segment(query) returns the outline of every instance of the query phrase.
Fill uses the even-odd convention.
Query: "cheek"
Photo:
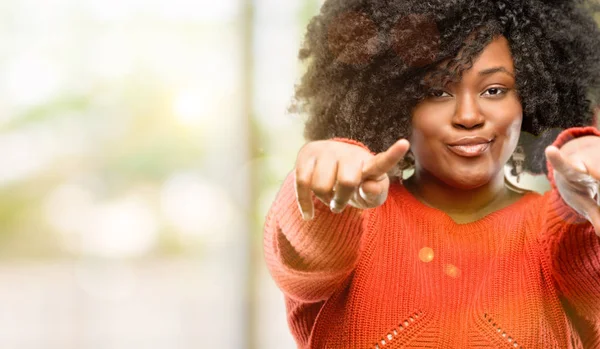
[[[438,139],[442,137],[442,131],[444,128],[444,122],[447,118],[445,116],[444,111],[439,108],[433,108],[427,105],[421,105],[414,109],[412,114],[411,127],[412,128],[411,135],[409,140],[416,145],[425,145],[433,139]]]
[[[504,133],[509,134],[509,135],[515,132],[519,133],[521,128],[523,111],[522,113],[522,105],[516,96],[510,96],[511,98],[501,105],[491,105],[491,110],[489,110],[489,115],[493,117],[493,122],[497,125],[498,131],[504,130]],[[501,114],[497,112],[501,110]]]
[[[520,133],[521,128],[522,124],[522,116],[519,117],[515,119],[511,125],[511,133]]]
[[[484,104],[484,112],[488,116],[488,120],[491,124],[490,127],[496,134],[500,142],[504,143],[504,151],[507,148],[516,147],[521,130],[523,116],[522,115],[522,105],[516,96],[511,94],[500,104],[494,103]]]
[[[427,159],[436,157],[443,149],[439,148],[442,144],[440,141],[440,137],[434,129],[413,128],[409,141],[411,145],[411,150],[413,154],[423,161]]]
[[[507,141],[510,145],[508,150],[511,154],[518,142],[521,130],[522,122],[522,114],[516,117],[507,118],[506,124],[504,125],[506,134]]]

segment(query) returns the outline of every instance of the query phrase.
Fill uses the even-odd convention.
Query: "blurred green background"
[[[302,68],[296,57],[306,23],[319,8],[319,0],[218,0],[2,0],[0,8],[0,348],[262,348],[295,348],[285,321],[283,298],[265,271],[260,244],[263,218],[283,178],[291,169],[302,140],[302,119],[286,112]]]

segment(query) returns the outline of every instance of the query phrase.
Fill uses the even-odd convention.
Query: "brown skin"
[[[313,194],[321,201],[330,206],[332,212],[341,213],[347,205],[362,209],[377,207],[386,200],[390,182],[387,173],[404,157],[410,146],[407,140],[400,139],[384,152],[374,155],[359,146],[331,140],[314,141],[306,144],[299,151],[296,162],[295,171],[295,186],[298,206],[305,220],[309,220],[314,217]]]
[[[545,152],[547,158],[554,169],[554,177],[557,188],[563,200],[571,207],[587,219],[593,226],[597,235],[600,236],[600,209],[597,202],[593,197],[594,194],[598,193],[600,177],[600,137],[592,136],[585,136],[571,140],[566,143],[559,149],[553,146],[547,147]]]
[[[516,147],[519,137],[522,119],[522,106],[515,87],[514,66],[508,42],[504,37],[498,37],[489,44],[475,61],[472,68],[464,72],[462,80],[444,87],[432,87],[437,91],[417,105],[412,114],[411,149],[415,158],[415,174],[405,182],[406,187],[421,201],[448,214],[457,222],[464,223],[474,221],[517,200],[521,196],[505,188],[503,168]],[[459,156],[449,150],[447,145],[465,136],[481,136],[494,139],[489,149],[479,156],[469,158]]]
[[[331,140],[309,142],[299,151],[295,168],[297,203],[306,220],[312,219],[314,214],[313,195],[330,206],[333,213],[341,213],[347,205],[362,209],[377,207],[385,202],[389,187],[388,172],[402,159],[410,147],[415,157],[415,175],[404,182],[406,188],[422,202],[447,213],[457,223],[473,222],[518,200],[522,195],[506,189],[503,168],[517,144],[522,120],[522,107],[515,89],[514,68],[507,39],[499,37],[486,47],[471,69],[465,71],[460,82],[445,87],[417,105],[413,112],[412,124],[413,132],[410,140],[400,139],[384,152],[374,155],[359,146]],[[588,219],[600,236],[600,209],[591,194],[597,190],[600,180],[600,137],[587,136],[568,141],[560,150],[550,145],[546,150],[546,155],[554,169],[556,186],[565,202]],[[493,138],[491,145],[483,154],[470,158],[460,157],[449,150],[446,145],[471,134]]]

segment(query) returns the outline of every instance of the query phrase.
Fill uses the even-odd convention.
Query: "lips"
[[[491,142],[487,142],[485,143],[474,144],[458,145],[449,145],[448,147],[451,151],[460,156],[467,157],[473,157],[478,156],[484,153],[489,147]]]
[[[470,136],[464,137],[452,142],[447,145],[450,150],[456,154],[463,157],[474,157],[480,155],[489,149],[490,145],[493,141],[493,138],[489,138],[482,136]]]
[[[464,137],[457,140],[453,142],[447,143],[451,146],[460,145],[473,145],[487,143],[491,142],[494,139],[481,136],[467,136],[469,137]]]

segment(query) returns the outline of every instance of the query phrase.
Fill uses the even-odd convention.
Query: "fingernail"
[[[361,185],[359,188],[359,194],[362,199],[367,200],[367,196],[362,187]]]
[[[312,219],[312,214],[311,216],[310,212],[302,212],[302,216],[305,221],[307,221]]]
[[[364,199],[366,201],[371,201],[375,199],[377,195],[372,195],[365,193],[362,187],[363,186],[359,187],[359,194],[363,200]]]
[[[336,201],[334,200],[336,199],[332,199],[330,202],[329,206],[331,211],[334,213],[341,213],[343,210],[344,209],[339,206],[338,206]]]

